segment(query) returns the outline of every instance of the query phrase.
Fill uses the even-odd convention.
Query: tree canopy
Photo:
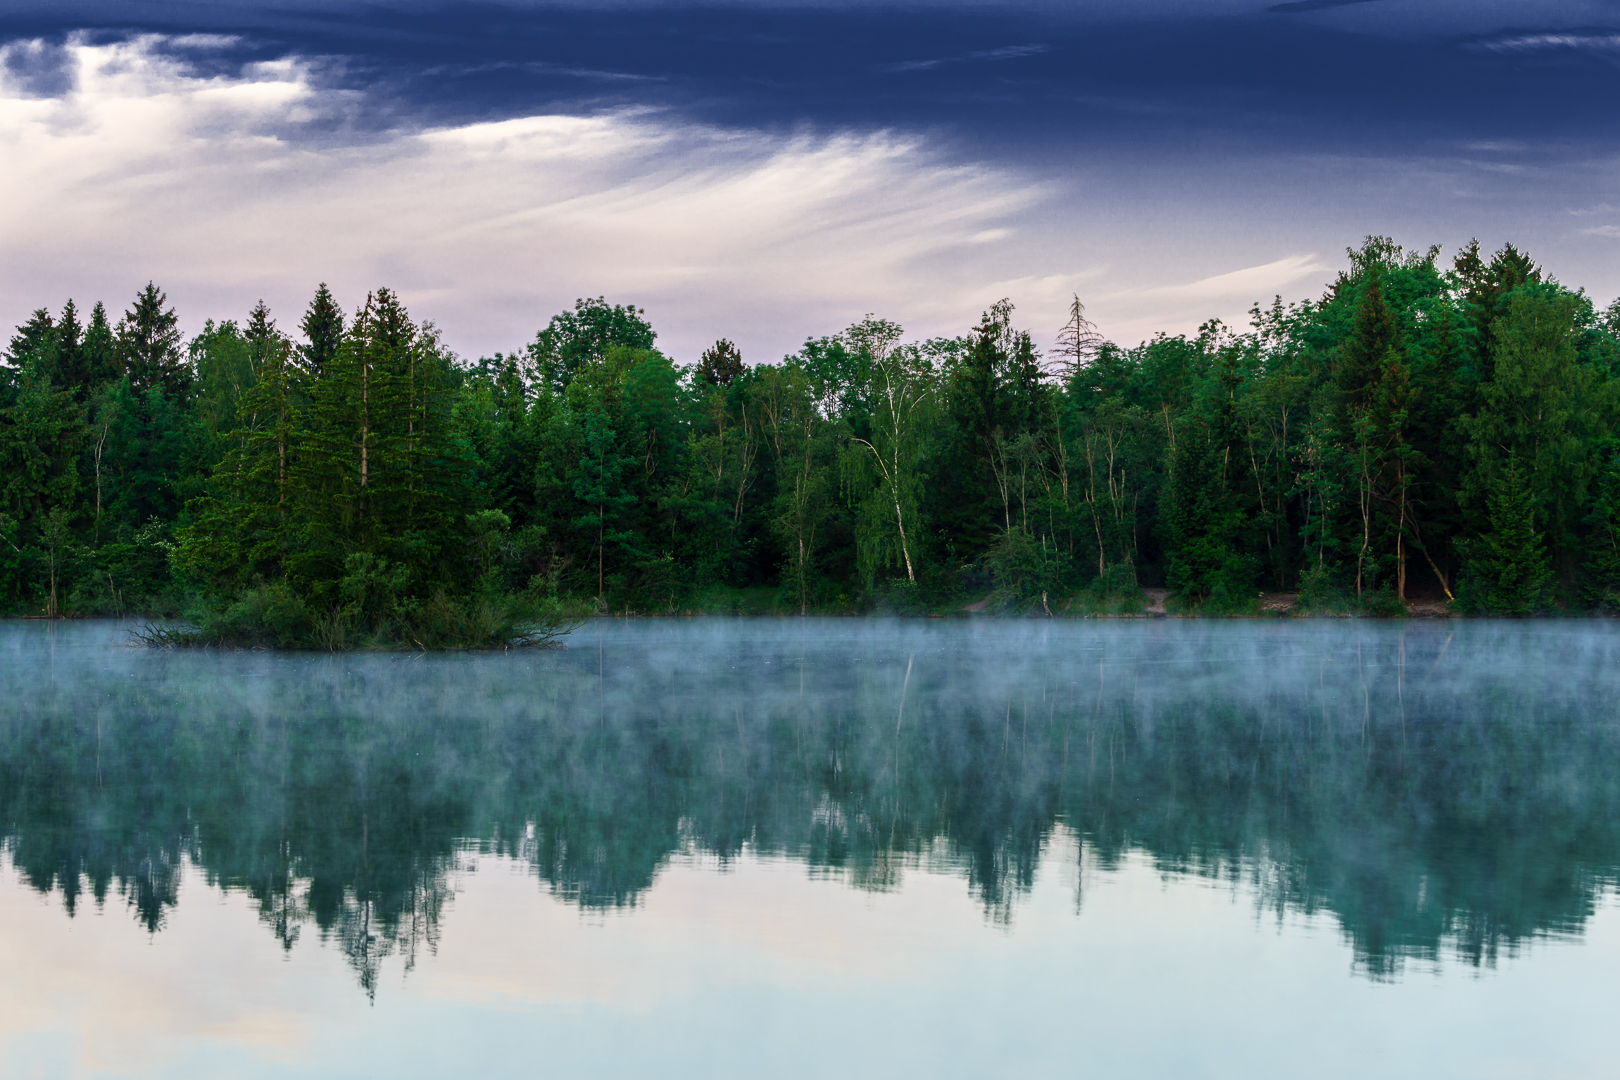
[[[608,611],[928,611],[980,601],[997,610],[1043,614],[1140,608],[1145,588],[1165,588],[1187,610],[1243,612],[1264,592],[1298,591],[1304,610],[1391,612],[1423,599],[1481,612],[1610,609],[1620,604],[1619,301],[1601,310],[1508,244],[1488,256],[1473,242],[1451,261],[1371,236],[1319,300],[1254,306],[1246,329],[1218,323],[1128,347],[1102,339],[1077,298],[1048,350],[1003,299],[955,337],[911,341],[897,324],[872,315],[772,363],[747,364],[726,337],[688,366],[663,355],[642,309],[596,297],[552,317],[524,349],[467,362],[384,287],[346,313],[324,284],[302,314],[276,316],[261,303],[185,338],[162,289],[148,282],[114,323],[101,303],[37,309],[12,335],[0,372],[0,609],[33,614],[151,613],[240,622],[273,642],[342,645],[386,625],[397,640],[495,641],[540,605],[577,601]]]

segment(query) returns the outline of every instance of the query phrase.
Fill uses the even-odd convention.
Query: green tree
[[[300,323],[305,343],[299,350],[299,359],[304,370],[310,378],[317,380],[321,378],[341,347],[345,328],[343,312],[323,281],[319,286]]]
[[[163,292],[151,282],[137,294],[134,302],[117,327],[115,338],[116,357],[123,373],[129,378],[132,391],[140,397],[156,387],[172,397],[183,402],[191,391],[192,373],[182,352],[178,318]]]
[[[740,352],[732,342],[726,339],[721,339],[702,353],[698,369],[698,376],[713,386],[727,387],[744,372],[745,368]]]
[[[212,475],[209,494],[191,501],[192,524],[177,533],[177,560],[221,593],[283,578],[289,548],[290,473],[299,419],[293,387],[292,343],[277,330],[262,300],[249,315],[246,335],[233,335],[229,356],[246,370],[224,369],[216,378],[227,383],[230,392],[219,391],[221,413],[228,411],[233,427],[220,438],[230,446]],[[199,398],[206,406],[211,392],[208,370],[221,359],[216,357],[198,365],[203,391]]]
[[[598,600],[606,602],[606,554],[610,544],[622,553],[627,549],[633,533],[618,526],[625,512],[636,503],[635,496],[626,490],[623,474],[636,463],[634,458],[622,452],[617,435],[604,409],[594,408],[586,412],[583,422],[584,452],[577,463],[573,476],[573,494],[587,510],[573,520],[574,526],[592,535]]]
[[[0,513],[18,525],[18,537],[7,540],[16,558],[11,582],[5,582],[11,603],[21,602],[36,592],[47,598],[46,614],[59,615],[58,590],[78,488],[77,453],[84,436],[84,413],[69,390],[58,390],[41,370],[48,364],[48,356],[35,352],[22,372],[13,401],[0,410]],[[45,580],[27,579],[30,563],[40,563]]]
[[[870,374],[870,438],[855,436],[850,441],[852,452],[847,455],[846,479],[861,506],[857,542],[861,573],[869,583],[882,566],[904,567],[908,582],[916,583],[922,479],[917,467],[922,431],[935,396],[935,373],[916,347],[900,346],[900,325],[870,317],[849,329],[848,338],[865,360]]]
[[[574,310],[555,315],[526,349],[531,379],[550,392],[562,392],[582,366],[594,360],[599,363],[606,360],[609,349],[615,345],[635,349],[653,349],[656,335],[641,310],[631,305],[609,305],[603,297],[577,300]]]
[[[756,378],[750,388],[773,463],[778,491],[772,509],[772,528],[784,552],[784,577],[797,596],[801,614],[808,614],[810,596],[817,572],[817,553],[825,538],[824,525],[831,507],[830,459],[833,449],[826,422],[818,413],[809,379],[797,366],[766,366],[756,369]]]
[[[1598,372],[1580,363],[1576,345],[1577,297],[1553,285],[1528,285],[1505,299],[1504,313],[1493,326],[1492,377],[1480,386],[1478,411],[1460,421],[1468,438],[1472,468],[1464,491],[1475,507],[1488,511],[1489,493],[1497,487],[1507,458],[1516,457],[1528,483],[1555,568],[1573,574],[1580,556],[1575,531],[1593,467],[1591,452],[1603,430],[1595,388]]]
[[[1216,426],[1204,419],[1183,424],[1171,458],[1168,489],[1163,514],[1168,553],[1167,583],[1178,598],[1197,606],[1209,602],[1228,609],[1247,605],[1252,594],[1253,562],[1240,551],[1245,516],[1230,486],[1226,466],[1231,459]]]
[[[1526,615],[1538,606],[1550,568],[1536,525],[1537,503],[1533,488],[1515,454],[1509,454],[1488,495],[1490,529],[1479,541],[1480,553],[1473,562],[1473,571],[1484,583],[1486,607],[1493,612],[1512,615]]]

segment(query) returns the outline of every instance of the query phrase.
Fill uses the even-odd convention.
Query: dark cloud
[[[67,65],[68,55],[59,43],[43,41],[29,41],[7,50],[0,60],[8,80],[28,94],[53,97],[66,92],[72,82],[72,74]]]
[[[479,3],[361,7],[152,3],[30,9],[6,21],[10,35],[58,42],[73,28],[114,35],[132,30],[234,34],[236,45],[197,56],[196,64],[241,64],[291,53],[324,58],[326,76],[385,102],[390,125],[414,115],[423,125],[498,118],[542,110],[582,111],[651,105],[709,123],[757,128],[879,127],[940,132],[1014,156],[1106,146],[1167,145],[1190,137],[1293,150],[1388,151],[1486,139],[1611,139],[1620,134],[1620,114],[1606,106],[1616,95],[1617,31],[1519,29],[1486,35],[1367,34],[1255,12],[1124,21],[1117,6],[1084,4],[1080,15],[1042,6],[896,8],[655,5],[634,10]],[[1266,10],[1295,13],[1373,2],[1369,0],[1295,0]],[[60,81],[45,51],[27,77],[45,93]],[[1588,62],[1548,63],[1549,55]]]
[[[763,138],[874,136],[920,141],[956,162],[994,165],[1062,188],[1061,205],[1087,223],[1044,263],[1028,252],[1009,258],[993,297],[1046,286],[1066,303],[1069,274],[1138,265],[1138,281],[1223,280],[1239,267],[1273,267],[1355,243],[1366,233],[1416,228],[1412,243],[1514,238],[1560,266],[1561,275],[1612,295],[1614,238],[1607,218],[1577,222],[1566,211],[1612,198],[1612,148],[1620,137],[1620,35],[1587,0],[1554,0],[1527,13],[1491,1],[1369,6],[1370,0],[1170,0],[891,5],[747,2],[699,6],[644,0],[592,7],[531,3],[120,2],[0,3],[0,37],[34,43],[7,52],[7,81],[27,95],[60,95],[66,86],[60,46],[75,32],[105,42],[140,33],[215,36],[206,49],[167,39],[153,46],[197,73],[228,75],[291,55],[329,106],[299,134],[387,141],[401,134],[537,115],[657,115],[660,123]],[[1034,245],[1057,233],[1046,221],[1006,242]],[[1344,9],[1331,19],[1278,17]],[[983,263],[989,239],[960,265]]]

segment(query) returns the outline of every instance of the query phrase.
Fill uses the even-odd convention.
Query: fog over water
[[[1262,933],[1326,932],[1343,957],[1342,977],[1371,986],[1508,970],[1549,949],[1582,949],[1592,923],[1612,907],[1620,858],[1620,638],[1603,622],[603,620],[579,629],[564,650],[446,656],[156,652],[122,646],[123,629],[106,623],[0,625],[0,894],[19,887],[48,904],[54,929],[124,911],[104,933],[161,945],[191,908],[223,895],[256,911],[259,929],[234,947],[255,954],[342,956],[351,997],[388,1000],[387,965],[433,969],[443,934],[488,926],[483,892],[512,877],[529,882],[499,909],[499,926],[538,925],[537,903],[573,909],[589,925],[657,926],[658,895],[743,888],[742,910],[767,919],[804,886],[907,903],[926,894],[933,922],[967,919],[1010,944],[1117,917],[1100,897],[1156,875],[1166,903],[1194,909],[1178,882],[1215,886]]]

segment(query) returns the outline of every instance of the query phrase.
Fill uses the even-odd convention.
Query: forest
[[[1620,610],[1620,300],[1602,309],[1509,244],[1488,255],[1473,241],[1451,260],[1369,236],[1321,299],[1253,307],[1246,330],[1208,321],[1195,335],[1160,335],[1131,348],[1101,338],[1077,298],[1055,338],[1017,327],[1011,302],[996,303],[959,337],[908,340],[900,326],[872,315],[773,363],[749,363],[723,338],[686,366],[661,353],[642,309],[596,297],[553,316],[522,349],[468,361],[383,287],[347,311],[323,284],[290,328],[262,304],[186,339],[162,289],[149,282],[116,319],[103,304],[38,309],[12,336],[0,370],[0,614],[53,617],[108,615],[166,620],[175,641],[337,648],[377,642],[432,648],[543,642],[577,613],[958,613],[962,608],[1040,617],[1141,612],[1147,588],[1166,588],[1173,613],[1255,614],[1263,594],[1297,593],[1294,613],[1400,615],[1420,599],[1466,614],[1600,613]]]

